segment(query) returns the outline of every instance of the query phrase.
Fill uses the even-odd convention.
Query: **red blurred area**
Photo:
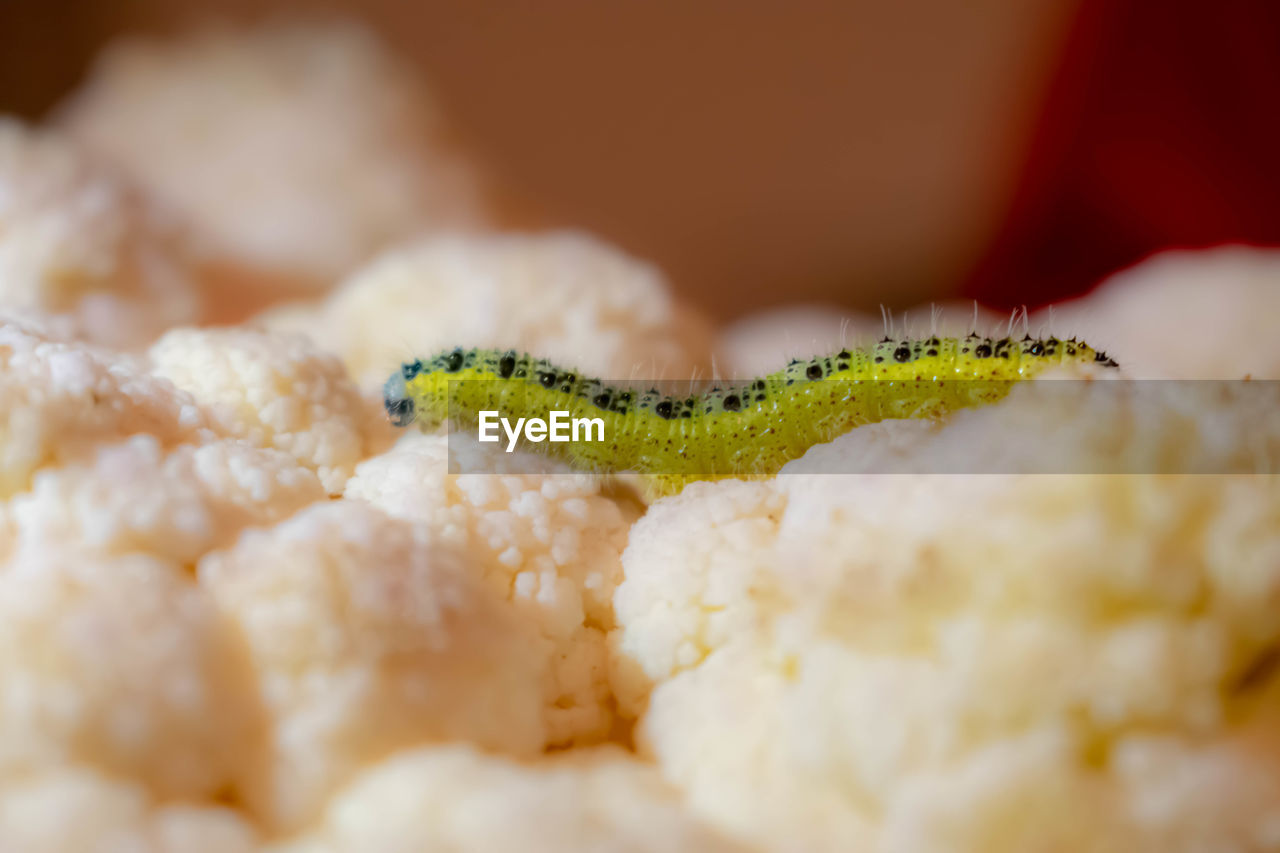
[[[1223,243],[1280,244],[1280,4],[1270,0],[1219,0],[1213,3],[1158,0],[1085,0],[1044,108],[1006,224],[965,288],[965,294],[997,306],[1038,305],[1086,291],[1104,276],[1163,248],[1208,246]]]

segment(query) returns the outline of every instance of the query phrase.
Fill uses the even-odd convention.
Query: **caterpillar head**
[[[402,369],[392,374],[384,385],[383,393],[385,410],[391,423],[397,427],[407,426],[415,420],[415,405],[408,393],[406,383]]]
[[[405,364],[388,378],[383,389],[384,407],[393,426],[402,427],[417,423],[425,428],[437,426],[447,417],[447,399],[437,386],[442,384],[440,373],[433,368],[431,364],[418,360]]]

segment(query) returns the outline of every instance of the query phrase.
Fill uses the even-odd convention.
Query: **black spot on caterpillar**
[[[384,385],[384,403],[391,422],[400,427],[416,422],[429,429],[447,420],[475,428],[481,411],[496,411],[504,418],[545,417],[553,410],[569,411],[571,417],[599,417],[605,421],[605,441],[533,444],[533,449],[563,457],[582,470],[604,473],[635,471],[657,477],[657,491],[678,491],[687,480],[776,473],[788,460],[857,426],[890,418],[939,417],[955,409],[993,402],[1006,395],[1010,383],[1034,376],[1050,366],[1070,362],[1116,368],[1116,362],[1083,342],[1042,339],[979,338],[976,334],[963,339],[885,340],[867,349],[843,350],[831,356],[792,362],[778,372],[728,388],[713,388],[699,395],[665,395],[655,388],[639,394],[514,351],[452,349],[402,366]]]

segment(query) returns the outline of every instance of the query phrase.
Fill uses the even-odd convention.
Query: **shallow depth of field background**
[[[641,3],[552,0],[536,3],[369,0],[365,3],[233,0],[178,4],[158,0],[6,0],[0,4],[0,110],[38,117],[77,83],[97,49],[119,33],[175,33],[200,22],[257,20],[288,15],[340,15],[362,19],[421,70],[453,122],[462,143],[497,179],[508,225],[582,227],[665,269],[680,292],[714,316],[725,318],[786,301],[834,302],[865,310],[991,292],[998,303],[1040,302],[1086,288],[1096,279],[1158,247],[1231,241],[1265,242],[1278,226],[1243,214],[1229,182],[1265,200],[1280,181],[1275,164],[1252,162],[1237,141],[1263,151],[1276,122],[1262,118],[1280,81],[1264,47],[1277,33],[1267,0],[1227,0],[1208,9],[1180,1],[1015,0],[775,3],[764,0]],[[1015,202],[1035,150],[1041,172],[1083,189],[1061,211],[1044,213],[1043,193]],[[1119,129],[1060,168],[1035,133],[1067,147],[1093,131],[1090,121]],[[994,286],[972,284],[995,245],[1014,232]],[[1098,21],[1115,31],[1108,52],[1070,39]],[[1214,163],[1244,164],[1233,177],[1204,171]],[[1117,163],[1141,191],[1137,206],[1124,177],[1105,173]],[[1139,71],[1126,76],[1113,66],[1126,56]],[[1039,280],[1062,274],[1052,291],[1038,292]],[[1018,217],[1043,220],[1018,236]],[[1071,235],[1083,228],[1097,232],[1071,245]],[[1058,116],[1084,108],[1087,121]],[[1073,78],[1052,95],[1065,69]]]

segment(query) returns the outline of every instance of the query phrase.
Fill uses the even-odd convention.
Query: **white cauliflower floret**
[[[55,133],[28,128],[16,120],[0,117],[0,308],[38,310],[67,316],[78,332],[91,340],[118,346],[142,346],[169,325],[195,320],[201,307],[198,286],[174,230],[129,187]]]
[[[44,466],[88,458],[97,447],[134,434],[150,434],[165,448],[185,441],[201,441],[209,437],[205,416],[193,398],[128,359],[86,345],[49,340],[24,324],[0,321],[0,500],[28,487],[32,473]]]
[[[1280,379],[1280,338],[1274,332],[1272,319],[1280,314],[1280,251],[1242,246],[1229,246],[1203,250],[1167,251],[1110,277],[1090,294],[1035,312],[1025,327],[1043,335],[1075,335],[1115,358],[1128,376],[1150,378],[1213,379]],[[956,299],[936,307],[920,307],[892,317],[889,327],[878,317],[844,314],[839,308],[819,306],[775,309],[735,321],[720,334],[721,365],[731,375],[748,376],[775,371],[789,358],[806,358],[847,345],[864,345],[884,334],[914,337],[930,334],[961,336],[975,330],[985,334],[1005,334],[1009,316]]]
[[[917,775],[905,785],[886,818],[882,849],[896,853],[945,849],[1009,851],[1040,849],[1160,853],[1213,850],[1272,850],[1280,846],[1280,735],[1275,712],[1280,706],[1272,696],[1267,714],[1248,714],[1232,732],[1206,742],[1157,732],[1122,736],[1108,746],[1103,761],[1082,755],[1073,737],[1061,728],[1045,728],[980,749],[963,761]]]
[[[238,638],[207,597],[177,567],[140,556],[111,559],[50,550],[0,568],[0,732],[0,784],[53,764],[80,764],[138,782],[161,798],[209,796],[230,785],[243,770],[246,754],[254,749],[260,716],[248,663]]]
[[[415,853],[428,850],[465,850],[474,853],[601,851],[640,853],[647,851],[743,851],[748,849],[721,837],[688,813],[676,793],[662,782],[656,771],[617,749],[581,751],[531,764],[520,764],[461,746],[425,748],[403,753],[365,772],[332,801],[320,830],[312,837],[271,849],[276,853]]]
[[[275,523],[307,504],[326,497],[315,474],[282,452],[258,448],[242,441],[222,440],[199,446],[184,445],[166,454],[154,436],[138,435],[121,444],[101,448],[91,465],[78,464],[37,473],[31,492],[16,497],[8,507],[18,548],[25,554],[65,543],[101,553],[144,552],[190,566],[209,549],[225,545],[245,526]]]
[[[357,463],[390,435],[380,407],[360,395],[337,359],[298,336],[268,334],[242,329],[177,329],[166,334],[149,349],[155,372],[198,399],[217,428],[225,434],[288,453],[304,465],[315,470],[329,494],[338,494]]]
[[[1055,474],[1090,473],[1172,473],[1274,472],[1280,461],[1280,430],[1268,429],[1269,420],[1280,405],[1280,383],[1129,381],[1109,372],[1104,382],[1090,370],[1070,369],[1045,374],[1042,381],[1016,383],[1003,405],[958,410],[942,424],[923,420],[879,422],[856,429],[826,444],[816,445],[781,469],[784,475],[811,473],[922,473],[926,474],[1009,473]]]
[[[226,807],[155,803],[143,788],[81,768],[66,768],[41,772],[29,777],[0,784],[0,849],[17,853],[254,853],[259,849],[253,828],[236,812]]]
[[[272,723],[270,761],[246,795],[251,804],[274,829],[295,829],[316,815],[330,793],[363,766],[401,748],[427,742],[465,740],[485,748],[526,756],[541,751],[545,740],[540,698],[545,654],[530,631],[482,585],[463,555],[422,535],[413,526],[357,501],[318,504],[275,528],[247,532],[233,548],[206,556],[199,565],[199,577],[247,638]]]
[[[392,514],[415,522],[430,531],[433,539],[466,552],[491,589],[512,602],[517,612],[547,640],[551,660],[546,687],[546,712],[552,743],[591,742],[607,737],[612,726],[612,703],[606,675],[606,634],[614,625],[611,595],[621,576],[620,556],[635,509],[603,495],[601,480],[581,473],[514,473],[529,462],[525,456],[493,452],[494,473],[448,474],[448,439],[444,436],[409,435],[391,452],[364,462],[349,483],[345,497],[363,499]]]
[[[1140,734],[1121,739],[1114,748],[1113,774],[1124,801],[1124,816],[1148,832],[1152,848],[1158,851],[1224,849],[1253,850],[1280,850],[1280,720],[1279,681],[1273,678],[1269,693],[1256,698],[1263,712],[1252,714],[1229,736],[1202,744],[1158,733]]]
[[[1275,332],[1273,319],[1280,315],[1280,251],[1231,246],[1207,250],[1166,252],[1115,275],[1086,297],[1053,306],[1051,318],[1047,311],[1035,315],[1032,321],[1078,332],[1090,343],[1100,342],[1130,375],[1137,377],[1196,379],[1238,379],[1250,374],[1254,379],[1280,379],[1280,337]]]
[[[371,32],[353,24],[286,24],[241,31],[208,31],[169,41],[128,40],[113,44],[98,60],[86,85],[64,109],[60,124],[87,147],[116,164],[194,224],[206,256],[225,258],[324,287],[384,246],[436,228],[479,225],[484,218],[481,185],[472,167],[448,146],[438,108],[407,67],[388,53]]]
[[[1240,688],[1280,640],[1280,486],[1273,476],[1214,474],[1199,476],[873,476],[783,473],[772,485],[774,500],[733,481],[702,485],[652,507],[653,529],[639,522],[623,559],[627,578],[618,590],[615,679],[633,707],[643,707],[643,686],[656,683],[636,736],[700,811],[736,833],[811,850],[880,849],[1019,850],[1038,837],[1065,849],[1192,850],[1177,808],[1139,819],[1125,797],[1137,797],[1137,773],[1120,765],[1120,747],[1145,732],[1160,732],[1177,746],[1158,779],[1201,772],[1195,750],[1234,742],[1245,707],[1280,712],[1280,693],[1255,701]],[[1043,383],[1063,387],[1014,393],[1006,403],[959,415],[940,428],[885,424],[814,450],[807,470],[837,472],[875,466],[872,437],[907,428],[918,466],[969,450],[980,460],[1027,463],[1033,439],[1045,438],[1086,471],[1099,462],[1130,460],[1140,466],[1171,458],[1181,442],[1182,464],[1195,471],[1248,470],[1245,437],[1264,458],[1275,458],[1276,433],[1259,412],[1274,404],[1242,387],[1196,391],[1168,388],[1163,418],[1127,406],[1119,383]],[[1239,765],[1247,808],[1196,811],[1195,832],[1208,839],[1257,838],[1277,817],[1263,806],[1280,770],[1280,763],[1228,751],[1222,761]],[[1094,405],[1103,385],[1115,385],[1109,405]],[[972,447],[985,434],[1000,453]]]
[[[659,271],[583,234],[552,233],[540,235],[444,236],[385,254],[350,278],[310,316],[290,308],[281,325],[290,330],[303,331],[341,355],[359,382],[378,387],[403,362],[456,346],[522,350],[612,381],[637,376],[687,378],[694,369],[707,364],[707,336],[700,321],[674,301]]]
[[[694,483],[672,499],[659,501],[632,526],[622,560],[625,580],[614,597],[617,621],[627,628],[611,634],[610,678],[620,712],[629,717],[638,716],[654,679],[664,679],[700,662],[708,652],[745,630],[750,630],[757,619],[779,607],[773,569],[759,558],[774,545],[785,500],[772,483],[725,482],[716,484]]]

